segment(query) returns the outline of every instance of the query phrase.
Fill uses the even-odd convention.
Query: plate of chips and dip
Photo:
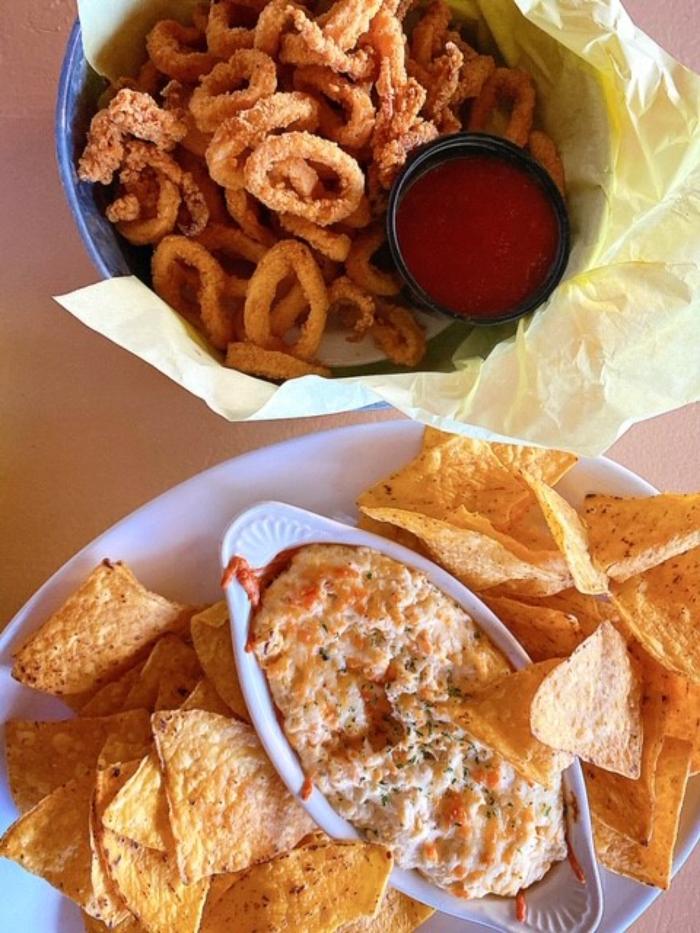
[[[453,439],[408,423],[344,429],[295,441],[222,464],[168,492],[106,532],[68,562],[26,605],[3,635],[0,686],[6,718],[32,721],[65,720],[70,724],[5,727],[15,791],[24,807],[53,797],[49,823],[29,821],[35,832],[23,863],[47,860],[48,838],[60,849],[70,827],[81,781],[95,782],[97,755],[107,763],[130,756],[125,772],[102,771],[93,828],[102,839],[110,829],[105,851],[120,856],[119,888],[143,914],[154,906],[134,882],[143,876],[143,847],[159,852],[169,831],[175,835],[179,869],[176,874],[195,914],[212,869],[230,875],[236,864],[262,860],[243,885],[216,881],[220,919],[232,905],[248,904],[263,889],[279,907],[279,885],[304,865],[327,866],[336,856],[345,881],[362,875],[368,883],[354,900],[361,910],[400,910],[410,930],[422,919],[413,903],[382,901],[388,876],[381,843],[339,852],[316,838],[294,838],[308,828],[283,794],[249,727],[235,716],[244,713],[220,605],[218,545],[230,516],[258,501],[275,498],[352,525],[358,521],[358,498],[365,524],[414,545],[421,535],[431,542],[433,560],[447,567],[446,533],[479,543],[480,562],[470,561],[470,587],[485,597],[484,580],[502,588],[485,601],[536,659],[571,654],[595,612],[606,615],[610,604],[571,588],[546,596],[523,595],[522,588],[550,588],[553,573],[574,576],[580,590],[595,589],[600,579],[577,545],[576,524],[547,482],[578,508],[587,494],[646,497],[655,491],[636,476],[606,460],[576,460],[566,455]],[[688,604],[685,618],[673,623],[674,641],[655,629],[654,651],[667,667],[686,670],[695,663],[692,644],[683,642],[694,608],[685,596],[697,534],[687,498],[659,497],[635,512],[635,534],[622,543],[608,532],[606,521],[624,522],[627,507],[614,500],[589,499],[592,548],[616,580],[611,585],[616,598],[635,623],[642,601],[655,628],[664,617],[669,569],[675,582],[671,596]],[[598,835],[604,863],[663,885],[668,882],[668,859],[674,847],[682,738],[660,741],[656,761],[642,773],[658,778],[657,794],[643,781],[631,800],[628,779],[585,765],[607,793],[590,796],[595,814],[606,814]],[[202,776],[184,765],[193,760],[205,773],[223,734],[232,753],[221,762],[236,774],[250,768],[266,791],[252,803],[254,834],[244,822],[235,846],[217,808],[184,806],[190,782]],[[8,922],[40,931],[82,929],[77,907],[9,860],[1,859],[0,886]],[[600,929],[621,930],[629,926],[660,892],[602,869],[605,909]],[[675,849],[675,869],[679,868],[700,836],[700,801],[696,778],[687,785]],[[13,661],[25,685],[11,679],[12,652],[68,600],[68,609],[54,616],[48,638],[39,636]],[[450,501],[452,522],[438,517],[434,489],[447,501],[457,482],[470,493],[461,511]],[[162,823],[144,805],[161,779],[167,784],[170,806]],[[650,829],[647,864],[639,864],[639,847],[609,826],[617,819],[640,837]],[[18,816],[4,773],[0,808],[3,832]],[[444,933],[472,926],[435,913],[422,929]],[[70,697],[85,713],[75,719],[62,699],[28,688],[28,682]],[[333,887],[318,888],[321,905],[347,903]],[[547,527],[520,509],[532,493]],[[553,529],[568,559],[551,563]],[[514,465],[527,461],[531,487],[525,490]],[[128,562],[148,591],[121,564],[100,564],[107,557]],[[226,813],[247,805],[234,795],[226,798]],[[155,751],[147,733],[149,715],[157,732]],[[278,835],[281,848],[295,845],[290,854],[275,854]],[[673,691],[672,711],[685,708]],[[70,890],[69,879],[54,876],[53,881]],[[541,722],[542,736],[559,723]],[[448,567],[466,582],[465,568]],[[650,645],[649,632],[638,629],[638,637]],[[665,689],[674,681],[657,670]],[[89,874],[93,888],[106,876]],[[392,469],[400,472],[390,482],[382,482]],[[83,584],[81,600],[68,599]],[[670,719],[661,732],[679,729]],[[88,834],[82,852],[92,854]],[[88,833],[87,811],[79,825]],[[507,515],[511,537],[501,529]]]

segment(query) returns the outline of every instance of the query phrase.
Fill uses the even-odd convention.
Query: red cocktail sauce
[[[559,231],[555,209],[546,194],[529,173],[510,162],[490,155],[473,155],[454,158],[436,166],[417,178],[400,201],[396,217],[398,243],[406,265],[415,280],[434,301],[451,311],[473,317],[499,317],[516,308],[544,283],[556,257]]]

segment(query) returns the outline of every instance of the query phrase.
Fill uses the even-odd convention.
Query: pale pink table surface
[[[50,296],[93,282],[97,278],[74,228],[56,174],[53,151],[53,110],[57,77],[67,34],[75,15],[74,0],[3,0],[0,52],[2,75],[0,98],[0,328],[1,479],[0,484],[0,628],[42,582],[74,552],[117,519],[174,484],[222,460],[282,439],[334,426],[397,417],[388,411],[283,422],[230,425],[155,370],[86,328],[52,302]],[[663,489],[684,491],[700,489],[700,407],[694,405],[630,429],[609,454]],[[627,7],[641,26],[684,63],[700,71],[700,0],[630,0]],[[672,890],[661,897],[633,929],[639,933],[700,930],[700,850],[675,881]]]

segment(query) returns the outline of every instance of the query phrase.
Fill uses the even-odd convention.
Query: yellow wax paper
[[[446,429],[562,447],[590,456],[604,451],[630,424],[700,399],[700,78],[678,63],[635,27],[617,0],[452,0],[456,13],[477,24],[482,49],[493,45],[509,65],[520,65],[532,73],[538,88],[538,120],[560,146],[567,175],[567,200],[572,226],[572,254],[564,279],[544,306],[515,325],[474,329],[465,324],[456,342],[428,354],[431,371],[381,372],[382,366],[368,367],[364,374],[334,378],[304,377],[279,386],[226,369],[195,331],[135,277],[115,278],[56,299],[81,321],[157,367],[229,420],[295,417],[337,412],[384,400],[414,418]],[[136,69],[143,56],[143,39],[152,22],[165,14],[186,17],[193,0],[78,0],[86,57],[96,70],[113,78]]]

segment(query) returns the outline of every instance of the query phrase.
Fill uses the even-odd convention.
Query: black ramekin
[[[524,150],[505,139],[487,134],[463,132],[439,138],[414,150],[391,188],[386,219],[387,237],[393,261],[406,286],[412,300],[424,309],[441,313],[476,326],[489,326],[512,321],[534,310],[548,298],[563,276],[568,260],[570,244],[570,227],[564,199],[546,170]],[[470,155],[489,155],[512,163],[535,179],[552,204],[557,221],[559,234],[557,251],[548,275],[540,287],[517,306],[497,316],[470,316],[453,310],[439,303],[414,279],[401,251],[397,233],[397,214],[402,198],[417,179],[444,162]],[[428,218],[426,224],[426,236],[430,235]]]

